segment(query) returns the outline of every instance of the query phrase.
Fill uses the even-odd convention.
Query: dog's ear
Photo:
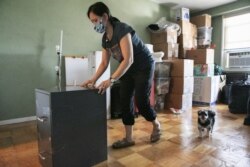
[[[198,115],[201,115],[202,111],[203,110],[199,110],[198,113]]]
[[[212,117],[214,117],[216,115],[214,111],[210,110],[208,110],[208,115]]]

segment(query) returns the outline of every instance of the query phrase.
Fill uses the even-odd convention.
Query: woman
[[[87,15],[90,20],[94,25],[95,32],[103,33],[102,44],[102,61],[97,71],[91,79],[83,83],[82,86],[85,87],[94,86],[99,77],[104,73],[109,63],[111,56],[116,59],[120,63],[118,67],[108,80],[104,81],[97,87],[100,93],[104,93],[106,89],[119,79],[121,81],[120,94],[121,101],[122,119],[125,129],[125,138],[114,142],[112,146],[114,148],[121,148],[131,146],[135,144],[132,133],[133,132],[134,118],[134,98],[140,114],[148,121],[152,123],[153,127],[151,136],[150,138],[151,142],[157,142],[160,138],[160,124],[156,117],[156,113],[150,106],[150,102],[149,98],[154,68],[154,62],[149,51],[140,38],[138,37],[133,28],[126,24],[121,22],[116,18],[111,16],[109,8],[102,2],[97,2],[90,6],[88,10]]]

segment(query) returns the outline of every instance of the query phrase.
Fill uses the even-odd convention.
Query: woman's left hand
[[[105,92],[107,88],[109,88],[112,84],[110,79],[103,81],[97,88],[99,89],[98,93],[100,94],[104,94],[104,92]]]

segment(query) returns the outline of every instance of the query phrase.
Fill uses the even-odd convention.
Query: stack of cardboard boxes
[[[195,104],[200,104],[209,105],[214,104],[217,100],[219,89],[220,80],[220,76],[214,76],[214,49],[198,49],[194,50],[188,50],[187,53],[187,58],[195,60],[194,61],[194,82],[193,103]]]
[[[185,8],[181,8],[176,11],[176,19],[181,28],[181,35],[178,37],[179,49],[178,59],[169,59],[164,61],[170,62],[172,63],[171,68],[170,77],[171,75],[171,80],[170,85],[169,94],[167,94],[165,102],[165,107],[166,109],[171,108],[185,110],[192,108],[192,97],[194,80],[193,75],[193,60],[183,59],[185,56],[186,50],[193,48],[196,48],[196,34],[197,34],[196,30],[197,30],[195,25],[191,24],[189,21],[189,9]]]
[[[165,106],[166,109],[171,108],[179,109],[183,110],[187,110],[191,108],[192,108],[192,97],[194,80],[193,73],[193,60],[183,59],[177,59],[173,60],[165,60],[172,63],[170,75],[171,77],[170,90],[169,88],[170,93],[166,95]]]
[[[169,92],[170,79],[169,74],[170,76],[170,71],[171,63],[165,62],[155,62],[155,69],[153,86],[154,88],[154,94],[153,99],[154,97],[154,108],[158,111],[163,109],[164,107],[164,103],[166,94]],[[155,32],[151,32],[151,43],[153,46],[153,51],[156,52],[160,52],[160,51],[164,52],[164,56],[163,59],[177,58],[178,56],[177,32],[176,30],[170,29],[166,29],[164,30]],[[151,92],[151,96],[152,98],[152,94]],[[152,93],[152,88],[151,91]]]
[[[163,31],[155,33],[151,33],[151,42],[153,45],[154,52],[163,51],[164,53],[163,62],[171,62],[170,78],[171,76],[170,83],[169,92],[166,96],[164,105],[166,109],[172,108],[184,110],[187,110],[191,108],[193,103],[201,103],[210,104],[216,101],[219,88],[219,77],[214,75],[214,50],[205,48],[203,47],[211,44],[211,16],[207,15],[197,16],[196,18],[192,18],[190,23],[189,10],[186,8],[180,8],[176,13],[176,20],[181,29],[181,35],[179,35],[177,40],[177,33],[176,31],[167,29]],[[177,50],[178,46],[177,41],[179,42],[179,53]],[[198,32],[196,31],[198,26]],[[197,43],[197,38],[199,42]]]
[[[185,8],[181,8],[179,9],[178,9],[176,13],[177,13],[176,19],[181,29],[181,34],[182,35],[178,36],[179,50],[179,55],[178,57],[182,59],[186,58],[186,51],[188,50],[197,48],[197,28],[195,24],[190,23],[189,18],[185,17],[179,17],[179,13],[185,13],[190,12]],[[184,15],[190,15],[188,14],[181,14]]]
[[[170,59],[177,59],[178,57],[178,51],[177,34],[177,30],[171,29],[172,28],[167,28],[165,29],[160,31],[150,32],[151,42],[153,46],[153,51],[156,52],[162,52],[164,53],[163,60]],[[154,95],[154,101],[155,103],[154,108],[157,110],[161,110],[164,108],[165,98],[166,95],[169,91],[170,79],[171,81],[170,75],[170,71],[171,63],[165,61],[163,62],[156,62],[155,64],[154,83],[153,81],[154,91],[153,89]],[[151,96],[152,98],[152,94],[151,92]]]
[[[193,103],[196,104],[201,104],[210,105],[216,102],[219,90],[219,76],[214,76],[214,49],[209,48],[205,48],[202,46],[206,46],[211,44],[211,34],[202,32],[203,33],[198,34],[198,49],[195,49],[187,50],[186,54],[186,58],[195,60],[194,61],[194,82]],[[206,15],[197,16],[193,18],[191,18],[191,22],[195,24],[198,28],[199,32],[199,28],[206,29],[212,28],[211,27],[211,16],[210,16],[206,14]]]
[[[182,34],[178,39],[180,43],[179,48],[177,41],[177,31],[175,30],[166,29],[164,32],[155,33],[151,33],[151,42],[153,45],[154,52],[163,51],[165,55],[164,54],[163,61],[166,62],[171,63],[170,78],[171,76],[170,83],[169,92],[166,96],[164,104],[165,108],[172,108],[186,110],[192,108],[192,102],[193,84],[194,80],[193,75],[193,60],[179,59],[180,58],[184,58],[184,56],[179,56],[184,54],[184,49],[187,50],[192,48],[196,48],[196,38],[197,30],[195,26],[189,22],[189,9],[185,8],[182,8],[177,11],[176,16],[177,21],[178,19],[181,25],[182,29]]]

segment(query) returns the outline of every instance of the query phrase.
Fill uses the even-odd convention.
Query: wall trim
[[[36,116],[29,116],[31,117],[26,117],[14,119],[12,119],[0,121],[0,126],[3,125],[5,125],[12,124],[25,122],[32,121],[36,120]]]

